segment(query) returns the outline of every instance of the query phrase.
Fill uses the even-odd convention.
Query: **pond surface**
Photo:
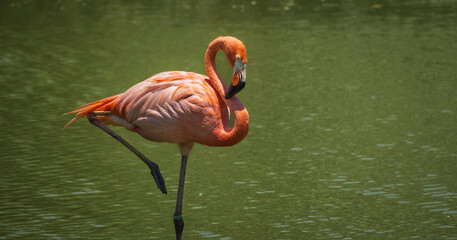
[[[0,193],[0,239],[174,239],[173,218],[181,157],[173,144],[149,142],[123,129],[113,129],[160,166],[169,190],[169,195],[160,194],[147,167],[125,148],[85,120],[77,121],[64,131],[63,127],[72,117],[60,115],[86,103],[122,92],[132,85],[156,73],[169,70],[182,70],[204,73],[204,53],[209,42],[219,35],[232,35],[242,40],[248,49],[247,86],[239,95],[250,114],[250,132],[246,139],[234,147],[218,148],[196,145],[190,156],[186,178],[183,211],[185,222],[184,239],[457,239],[457,6],[453,0],[421,1],[201,1],[0,1],[0,140],[1,144]],[[228,78],[231,72],[224,57],[217,55],[222,76]]]

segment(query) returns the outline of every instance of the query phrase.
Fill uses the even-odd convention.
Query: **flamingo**
[[[161,72],[133,86],[123,93],[99,100],[79,107],[70,113],[75,114],[74,118],[67,124],[65,128],[77,119],[87,116],[90,123],[98,127],[116,139],[147,164],[156,183],[161,192],[166,194],[167,192],[164,180],[157,164],[151,161],[108,127],[106,125],[122,126],[130,131],[135,132],[148,140],[156,142],[166,142],[178,144],[181,157],[181,165],[176,205],[173,217],[176,235],[176,239],[181,239],[184,226],[182,214],[182,204],[187,160],[194,143],[212,146],[231,146],[241,141],[248,134],[249,118],[247,110],[235,95],[244,88],[246,81],[246,71],[247,55],[245,45],[235,37],[226,36],[217,38],[210,43],[205,54],[205,67],[208,76],[190,72],[176,71]],[[229,88],[218,74],[215,63],[216,52],[223,50],[233,71],[232,80]],[[232,128],[229,123],[231,111],[234,116],[234,124]]]

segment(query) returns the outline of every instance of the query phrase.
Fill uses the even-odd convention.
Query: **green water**
[[[181,158],[175,145],[149,142],[123,129],[115,128],[117,132],[159,165],[165,178],[169,195],[160,194],[147,167],[124,147],[83,119],[62,130],[71,117],[61,115],[79,105],[122,92],[134,84],[156,73],[169,70],[182,70],[204,73],[204,53],[209,42],[219,35],[234,35],[244,42],[248,50],[247,85],[239,95],[250,114],[250,133],[237,147],[215,148],[197,145],[190,156],[186,180],[183,209],[185,224],[184,239],[457,239],[457,3],[453,0],[421,1],[131,1],[0,1],[0,239],[174,239],[173,218]],[[221,56],[218,61],[223,77],[229,78],[231,71]]]

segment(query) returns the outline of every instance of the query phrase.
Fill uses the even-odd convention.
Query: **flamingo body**
[[[133,86],[118,97],[118,101],[112,113],[116,117],[121,118],[134,125],[133,129],[127,125],[127,128],[138,133],[145,138],[152,141],[176,143],[195,142],[207,145],[220,145],[224,143],[217,139],[218,133],[226,126],[229,120],[229,110],[225,104],[220,98],[209,82],[207,77],[203,75],[189,72],[174,71],[160,73],[153,76],[148,79]]]
[[[209,77],[197,73],[178,71],[161,72],[133,86],[124,93],[96,101],[85,105],[71,112],[77,115],[66,126],[70,124],[77,119],[95,112],[95,118],[105,124],[124,126],[129,130],[136,132],[145,138],[152,141],[183,144],[196,142],[202,144],[212,146],[231,146],[242,140],[248,133],[249,118],[248,113],[239,99],[235,96],[225,94],[232,91],[233,86],[245,85],[240,75],[245,74],[246,52],[244,45],[238,39],[231,37],[219,37],[209,44],[205,57],[205,65]],[[229,89],[218,75],[215,65],[215,55],[219,49],[224,50],[230,65],[235,69],[232,79],[232,84]],[[233,128],[229,126],[230,110],[234,113],[235,123]],[[241,65],[240,73],[236,72]],[[239,92],[242,88],[234,92]]]

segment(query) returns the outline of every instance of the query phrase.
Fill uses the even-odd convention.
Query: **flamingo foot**
[[[151,170],[151,174],[153,177],[159,189],[162,193],[167,194],[166,185],[165,187],[165,182],[161,173],[158,165],[149,160],[147,160],[146,163],[150,169]]]
[[[175,214],[173,214],[174,223],[176,235],[176,239],[179,240],[183,239],[182,238],[182,234],[184,226],[184,222],[181,214],[177,215],[176,216],[176,212]]]

